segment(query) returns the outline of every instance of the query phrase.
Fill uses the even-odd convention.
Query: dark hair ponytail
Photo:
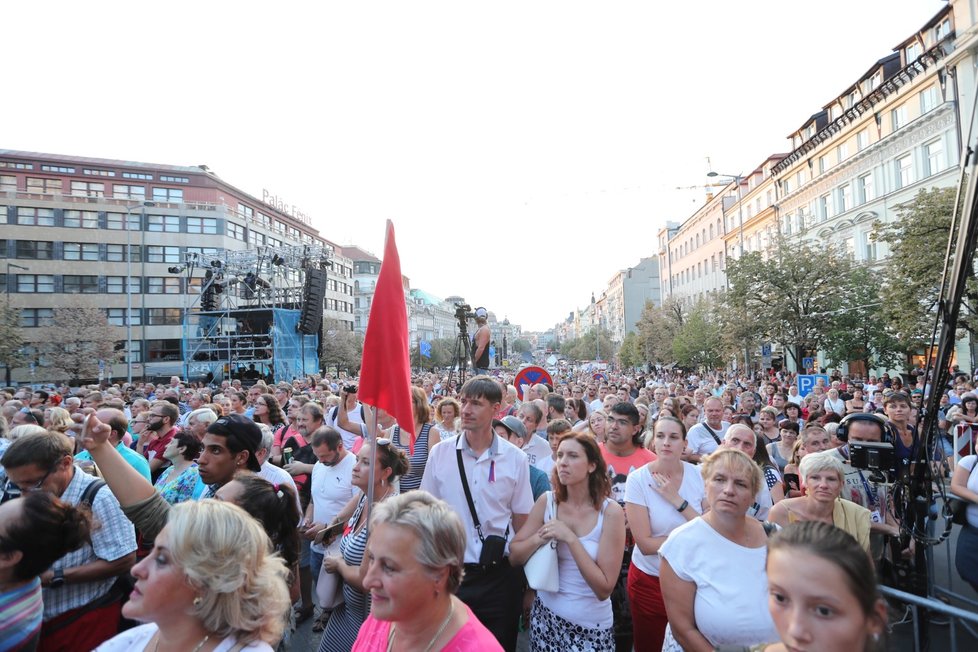
[[[241,484],[243,489],[242,496],[238,501],[238,505],[261,523],[274,547],[280,554],[290,569],[297,563],[299,554],[299,541],[297,528],[300,518],[296,495],[292,486],[287,484],[274,485],[260,476],[253,474],[242,474],[235,477],[235,481]]]
[[[16,521],[8,522],[5,535],[0,541],[0,550],[21,552],[23,557],[13,570],[16,579],[25,580],[37,576],[66,554],[77,549],[90,540],[91,520],[89,511],[69,504],[46,492],[30,492],[17,500],[22,508],[21,517]]]

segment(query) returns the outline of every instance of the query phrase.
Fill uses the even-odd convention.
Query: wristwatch
[[[63,569],[56,569],[50,582],[50,588],[59,588],[65,585],[65,579]]]

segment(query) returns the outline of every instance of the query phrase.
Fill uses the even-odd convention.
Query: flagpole
[[[372,508],[375,501],[375,493],[374,489],[377,458],[377,449],[378,415],[377,413],[378,409],[372,405],[372,428],[367,431],[370,438],[368,441],[371,445],[368,479],[367,502],[367,522],[366,527],[368,538],[370,529],[369,521],[372,514]]]

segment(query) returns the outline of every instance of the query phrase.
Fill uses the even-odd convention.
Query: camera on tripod
[[[466,332],[466,323],[468,319],[474,319],[476,316],[469,304],[459,303],[455,303],[455,317],[458,322],[460,332]]]
[[[885,442],[860,442],[850,441],[849,445],[850,463],[853,468],[869,471],[871,475],[870,480],[877,483],[895,483],[898,476],[898,462],[896,451],[891,443]]]

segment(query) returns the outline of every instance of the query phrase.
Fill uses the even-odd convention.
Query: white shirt
[[[528,436],[528,440],[524,445],[522,450],[526,455],[530,464],[547,473],[548,469],[540,464],[547,464],[543,460],[551,457],[552,451],[549,442],[535,434]]]
[[[311,495],[313,503],[313,521],[324,525],[329,524],[358,490],[352,486],[352,470],[356,463],[356,456],[349,452],[337,464],[330,466],[320,463],[315,463],[311,476]],[[326,546],[311,543],[311,548],[319,553],[325,553]]]
[[[324,418],[324,423],[332,427],[338,431],[342,437],[344,446],[348,451],[352,451],[357,438],[361,436],[361,432],[353,432],[345,430],[339,427],[337,423],[337,419],[332,416],[337,407],[329,408]],[[361,414],[361,406],[358,402],[353,410],[348,411],[347,415],[350,422],[355,423],[363,424],[363,418]]]
[[[719,446],[716,440],[706,428],[707,426],[705,421],[692,426],[688,431],[687,436],[687,446],[692,454],[701,455],[706,455],[715,451]],[[719,430],[711,427],[717,438],[722,442],[726,431],[730,425],[727,421],[721,421],[721,427]]]
[[[148,623],[123,632],[110,639],[98,647],[94,652],[129,652],[133,650],[144,650],[158,630],[158,626],[154,623]],[[272,648],[266,643],[257,640],[240,649],[244,652],[272,652]],[[221,641],[213,652],[229,652],[236,644],[236,638],[232,635]]]
[[[449,503],[462,520],[467,540],[464,563],[478,563],[482,547],[466,498],[458,468],[456,450],[461,450],[463,463],[474,505],[484,536],[496,535],[512,537],[515,533],[510,521],[513,514],[528,515],[534,504],[529,479],[529,465],[525,454],[514,445],[494,435],[491,446],[476,458],[468,444],[467,435],[440,442],[431,449],[420,488]]]
[[[675,529],[660,548],[660,555],[681,580],[695,583],[694,618],[699,632],[713,645],[751,645],[779,640],[779,636],[766,605],[768,598],[766,571],[766,546],[746,548],[727,539],[718,533],[702,518],[697,518]]]
[[[282,468],[273,465],[267,460],[262,465],[258,475],[267,480],[274,485],[281,485],[286,484],[291,486],[295,496],[296,504],[299,510],[300,518],[302,514],[301,504],[298,493],[298,489],[292,476]]]
[[[675,529],[687,522],[685,516],[681,513],[658,492],[652,486],[655,482],[647,464],[631,473],[627,478],[624,497],[625,501],[647,509],[651,530],[651,536],[656,537],[666,536]],[[689,503],[688,509],[698,514],[702,514],[702,505],[705,495],[704,481],[698,467],[682,461],[683,478],[678,491],[681,498]],[[644,555],[636,546],[632,554],[632,563],[640,570],[649,575],[659,577],[660,558],[658,554]]]

